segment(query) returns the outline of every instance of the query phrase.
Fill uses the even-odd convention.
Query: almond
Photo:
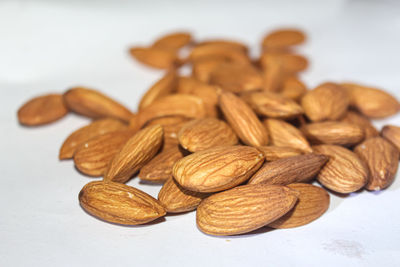
[[[379,136],[379,132],[377,130],[372,124],[369,119],[360,114],[357,113],[353,111],[348,111],[344,118],[341,121],[356,125],[363,130],[365,138],[366,139],[373,137]]]
[[[50,123],[60,119],[65,116],[68,112],[68,110],[64,103],[62,95],[56,94],[49,94],[36,97],[23,104],[19,109],[17,114],[18,118],[20,124],[28,126],[36,126]]]
[[[311,148],[308,142],[302,133],[302,132],[292,125],[286,122],[279,120],[271,119],[267,119],[263,122],[269,133],[270,139],[270,143],[275,146],[285,147],[289,147],[300,150],[307,153],[312,152]]]
[[[376,191],[384,189],[391,185],[395,178],[398,167],[399,151],[394,146],[384,139],[380,137],[375,137],[369,139],[365,141],[359,145],[354,150],[357,154],[368,166],[370,174],[369,180],[365,188],[371,191]]]
[[[345,194],[357,191],[365,185],[368,179],[368,170],[366,166],[355,153],[343,147],[331,145],[321,145],[313,147],[314,152],[327,156],[329,160],[319,173],[317,178],[320,183],[329,189],[339,193]]]
[[[229,92],[223,92],[220,96],[219,101],[219,105],[224,115],[228,122],[239,137],[242,142],[248,145],[255,146],[260,146],[268,144],[268,134],[266,130],[260,121],[257,116],[249,106],[242,100],[240,98]]]
[[[197,44],[197,47],[204,45],[207,46],[207,45],[216,46],[230,47],[230,48],[239,50],[243,52],[243,53],[247,53],[248,51],[248,46],[240,42],[231,40],[221,39],[212,39],[210,40],[203,41]]]
[[[82,87],[77,87],[70,89],[64,93],[64,100],[66,104],[70,110],[87,117],[96,119],[101,118],[110,117],[119,119],[128,122],[132,116],[132,112],[122,105],[114,100],[95,90],[90,89]]]
[[[302,153],[300,150],[290,147],[269,146],[261,146],[256,148],[263,153],[266,161],[274,161],[280,159],[301,155]]]
[[[209,82],[211,73],[220,65],[225,62],[226,62],[223,58],[207,57],[208,58],[203,58],[199,59],[192,63],[193,64],[192,73],[193,76],[200,81],[207,83]]]
[[[220,191],[234,187],[244,182],[261,167],[265,157],[255,148],[244,146],[221,146],[198,152],[192,154],[187,156],[175,163],[173,167],[173,176],[178,183],[186,189],[198,192],[215,192]]]
[[[202,200],[210,195],[209,193],[202,193],[190,191],[181,187],[171,176],[165,183],[161,189],[158,195],[158,199],[163,206],[167,212],[174,213],[178,213],[190,211],[195,210]]]
[[[304,33],[301,31],[297,29],[280,29],[274,31],[270,33],[263,39],[262,44],[263,47],[268,49],[269,48],[277,48],[291,46],[300,44],[304,42],[306,37]]]
[[[301,128],[303,132],[309,141],[314,144],[331,144],[336,145],[351,146],[360,143],[364,138],[364,133],[362,129],[357,125],[344,122],[323,122],[313,123],[305,125]]]
[[[307,93],[307,89],[305,85],[297,78],[292,76],[288,76],[283,82],[282,86],[281,95],[287,98],[291,99],[295,101],[299,101],[303,95]]]
[[[263,90],[269,92],[277,92],[280,90],[286,75],[283,70],[283,64],[281,61],[274,57],[263,58],[262,64],[263,85]]]
[[[92,215],[108,222],[126,225],[135,225],[147,223],[165,215],[166,213],[164,209],[158,201],[144,192],[135,188],[122,184],[111,182],[94,181],[87,184],[83,187],[79,194],[79,201],[82,208]]]
[[[286,52],[266,52],[268,53],[263,53],[260,59],[261,65],[267,68],[269,64],[269,58],[271,58],[275,61],[279,61],[280,63],[282,72],[289,74],[298,73],[296,72],[304,71],[308,66],[308,59],[303,56],[297,54]]]
[[[381,132],[382,137],[391,143],[400,151],[400,127],[392,125],[388,125],[384,126]]]
[[[124,183],[128,181],[134,173],[135,173],[154,157],[162,145],[163,130],[160,125],[155,125],[153,126],[149,126],[141,130],[131,137],[118,153],[113,158],[104,176],[104,181],[110,181]]]
[[[181,129],[178,134],[178,139],[181,146],[187,150],[191,152],[195,152],[203,150],[217,146],[225,146],[234,145],[238,143],[238,138],[229,125],[222,121],[214,118],[204,118],[202,119],[193,120],[185,124]]]
[[[162,69],[169,69],[174,67],[179,61],[177,56],[176,51],[168,49],[164,49],[157,47],[132,47],[129,51],[132,57],[133,57],[140,62],[150,67]]]
[[[333,83],[324,83],[311,91],[310,91],[304,95],[301,101],[301,104],[307,117],[312,121],[317,122],[327,120],[337,120],[341,118],[345,115],[349,105],[350,100],[348,95],[346,91],[341,87]]]
[[[219,59],[225,61],[231,62],[248,64],[250,61],[246,53],[239,49],[230,45],[222,44],[217,44],[213,43],[215,44],[210,44],[197,46],[193,48],[189,56],[189,61],[194,62],[205,59]]]
[[[308,182],[316,176],[323,166],[328,160],[326,156],[314,154],[305,154],[307,155],[302,155],[276,160],[272,162],[266,162],[251,178],[247,184],[259,184],[261,183],[279,185],[287,185],[292,183],[303,182]]]
[[[207,234],[216,235],[235,235],[250,232],[269,224],[281,217],[294,207],[297,200],[298,193],[290,188],[282,186],[259,184],[261,185],[246,185],[237,187],[211,196],[202,201],[198,207],[196,217],[197,224],[200,230]]]
[[[192,38],[190,33],[186,32],[177,32],[175,33],[171,33],[163,36],[158,39],[153,43],[152,47],[171,50],[177,50],[191,43]]]
[[[77,169],[83,173],[90,176],[103,176],[106,170],[108,165],[112,159],[115,155],[122,147],[134,133],[133,131],[124,130],[122,131],[118,131],[106,133],[92,138],[81,144],[76,150],[74,154],[74,162]]]
[[[298,183],[288,185],[288,187],[299,192],[298,199],[293,209],[281,217],[277,220],[273,222],[267,226],[280,229],[291,228],[305,225],[319,218],[323,214],[325,213],[329,206],[330,200],[329,194],[322,188],[313,185],[307,184]]]
[[[67,159],[72,158],[78,146],[89,140],[94,137],[107,133],[122,130],[126,130],[127,126],[119,120],[111,119],[102,119],[93,122],[88,125],[81,128],[75,131],[69,135],[62,145],[59,154],[59,159]]]

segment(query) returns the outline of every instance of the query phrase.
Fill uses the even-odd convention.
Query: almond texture
[[[344,118],[341,121],[356,125],[361,129],[363,130],[365,138],[366,139],[373,137],[379,136],[379,132],[377,130],[372,124],[368,118],[356,112],[352,111],[348,111]]]
[[[140,62],[150,67],[162,69],[168,69],[174,67],[179,61],[175,51],[173,50],[156,47],[132,47],[129,51],[132,57],[133,57]]]
[[[382,130],[381,133],[382,137],[388,141],[392,144],[400,151],[400,127],[392,125],[385,125]]]
[[[264,155],[266,161],[274,161],[279,159],[291,157],[303,154],[300,150],[289,147],[269,146],[261,146],[256,148],[261,151]]]

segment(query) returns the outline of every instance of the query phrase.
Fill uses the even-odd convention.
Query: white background
[[[124,227],[102,222],[88,215],[80,208],[77,196],[82,186],[93,179],[83,176],[76,171],[71,161],[58,162],[58,149],[70,132],[86,124],[88,120],[71,114],[55,124],[38,128],[25,128],[18,125],[16,115],[17,108],[31,97],[49,92],[62,92],[71,86],[84,85],[99,89],[130,107],[134,110],[142,93],[161,76],[163,72],[144,67],[128,57],[127,50],[130,45],[147,45],[162,33],[178,29],[191,30],[197,40],[215,37],[226,37],[246,41],[257,53],[262,34],[277,26],[298,26],[309,32],[309,42],[300,50],[312,60],[311,68],[302,77],[311,89],[322,82],[350,80],[384,88],[400,99],[400,5],[394,1],[281,1],[277,4],[271,1],[142,1],[0,1],[0,90],[1,94],[0,171],[0,266],[321,266],[400,266],[400,178],[388,189],[379,193],[362,192],[345,198],[333,197],[331,206],[327,213],[318,220],[304,227],[286,230],[261,231],[236,237],[213,237],[203,234],[196,228],[194,212],[178,216],[167,216],[164,221],[151,225],[135,227]],[[140,184],[138,179],[133,179],[130,184],[156,196],[160,187]],[[387,120],[376,122],[378,128],[387,123],[400,125],[400,114]]]

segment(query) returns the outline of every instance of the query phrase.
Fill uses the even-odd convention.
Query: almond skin
[[[259,184],[261,185],[247,185],[241,186],[219,193],[212,195],[201,202],[197,209],[196,217],[197,225],[202,232],[212,235],[235,235],[250,232],[269,224],[281,217],[293,208],[297,200],[298,193],[288,187],[273,185]]]
[[[243,53],[247,53],[248,51],[248,46],[240,42],[231,40],[223,39],[208,39],[210,40],[203,41],[199,43],[197,43],[197,47],[204,45],[220,46],[229,47],[233,49],[236,49],[243,52]]]
[[[217,146],[225,146],[236,145],[238,142],[238,138],[229,125],[222,121],[214,118],[205,118],[201,119],[193,120],[185,124],[181,129],[178,134],[178,139],[181,146],[187,150],[191,152],[195,152],[203,150]]]
[[[96,136],[81,144],[76,150],[74,154],[74,162],[77,169],[83,173],[87,175],[96,177],[103,176],[106,170],[108,165],[112,159],[115,155],[135,132],[123,129],[123,131],[118,131],[107,133],[102,135]]]
[[[231,93],[227,92],[222,92],[219,99],[219,105],[226,119],[236,133],[239,137],[242,142],[248,145],[253,146],[260,146],[268,144],[268,135],[267,131],[251,108],[242,100],[238,97]]]
[[[291,99],[295,101],[299,101],[302,97],[303,95],[307,93],[307,89],[303,82],[302,82],[297,78],[293,76],[288,76],[283,82],[282,86],[281,95],[287,98]]]
[[[304,125],[301,129],[309,141],[313,144],[329,144],[347,146],[351,146],[360,143],[364,138],[364,131],[357,125],[344,122],[335,122],[321,122]]]
[[[177,50],[191,43],[192,39],[192,37],[190,33],[186,32],[174,32],[176,33],[171,33],[163,36],[158,39],[153,43],[152,47],[170,50]]]
[[[130,55],[140,62],[150,67],[162,69],[169,69],[175,66],[179,61],[175,50],[165,49],[157,47],[132,47],[129,51]]]
[[[268,119],[263,121],[264,124],[268,131],[270,137],[270,141],[271,145],[285,147],[289,147],[300,150],[306,153],[313,152],[307,140],[299,129],[288,123],[280,120],[272,119]]]
[[[281,159],[271,162],[266,162],[251,178],[248,182],[248,184],[260,184],[287,185],[292,183],[303,182],[307,182],[311,180],[316,176],[328,159],[325,155],[311,154],[302,155],[286,158]]]
[[[298,72],[303,71],[308,68],[308,59],[301,55],[288,52],[265,52],[267,53],[263,53],[260,59],[261,65],[265,67],[263,68],[268,68],[269,62],[269,58],[273,58],[274,61],[279,61],[281,66],[281,71],[286,74],[294,74]]]
[[[374,137],[376,138],[371,138],[365,141],[356,147],[354,151],[367,165],[369,169],[370,175],[369,181],[365,187],[368,190],[372,191],[376,191],[384,189],[390,186],[394,180],[398,167],[399,151],[390,143],[384,139],[380,137]]]
[[[311,91],[310,91],[304,95],[301,101],[301,104],[307,117],[312,121],[316,122],[328,120],[337,120],[341,118],[345,115],[349,105],[350,101],[347,91],[338,85],[333,83],[324,83]]]
[[[314,152],[327,156],[329,160],[319,173],[317,178],[319,182],[327,188],[339,193],[345,194],[357,191],[363,187],[368,180],[369,173],[367,167],[361,159],[353,152],[343,147],[331,145],[320,145],[313,147]]]
[[[278,48],[296,45],[300,44],[304,42],[306,38],[305,34],[301,31],[297,29],[280,29],[272,32],[265,36],[262,42],[262,46],[267,49],[270,48]]]
[[[293,209],[277,220],[269,224],[268,226],[274,228],[283,229],[288,228],[292,228],[305,225],[317,219],[324,214],[329,207],[330,202],[330,198],[328,192],[322,188],[313,185],[307,184],[298,183],[296,184],[291,184],[286,187],[288,187],[299,192],[298,200],[295,205]]]
[[[211,73],[220,65],[226,62],[224,58],[216,57],[204,57],[192,63],[193,66],[192,71],[192,76],[201,81],[205,83],[209,83]]]
[[[348,111],[344,118],[341,121],[356,125],[363,130],[365,138],[366,139],[373,137],[379,136],[379,132],[377,130],[372,124],[369,119],[360,114],[357,113],[353,111]]]
[[[78,146],[89,140],[94,137],[107,133],[122,130],[126,130],[127,126],[119,120],[113,119],[101,119],[90,123],[90,124],[79,129],[70,134],[64,142],[60,150],[59,155],[59,160],[72,158]]]
[[[241,146],[221,146],[198,152],[192,154],[187,156],[175,163],[173,167],[173,175],[176,181],[184,188],[192,191],[201,192],[215,192],[225,190],[236,186],[244,182],[261,167],[264,160],[263,154],[253,147]]]
[[[164,184],[160,191],[158,195],[158,199],[168,213],[180,213],[195,210],[202,200],[210,195],[209,193],[202,193],[190,191],[181,187],[171,176]]]
[[[400,151],[400,127],[392,125],[388,125],[384,126],[381,132],[382,137],[391,143]]]
[[[266,161],[274,161],[279,159],[291,157],[303,154],[300,150],[289,147],[269,146],[261,146],[256,148],[263,153]]]
[[[166,213],[164,209],[158,201],[144,192],[135,188],[122,184],[111,182],[95,181],[87,184],[83,187],[79,194],[79,201],[82,208],[92,215],[108,222],[126,225],[137,225],[146,223],[152,221],[165,215]]]
[[[55,121],[60,119],[65,116],[68,112],[68,110],[64,103],[62,95],[56,94],[49,94],[37,97],[36,97],[23,104],[19,109],[17,113],[18,119],[20,124],[27,126],[35,126],[47,124]]]
[[[279,58],[273,57],[266,57],[262,58],[262,67],[263,81],[264,79],[263,86],[262,90],[269,92],[276,92],[280,91],[281,88],[286,75],[286,73],[284,73],[284,69],[283,63]]]
[[[195,63],[202,60],[207,59],[216,59],[227,62],[238,63],[248,64],[250,61],[248,55],[241,50],[231,46],[232,45],[218,44],[208,44],[206,45],[202,45],[194,47],[191,52],[189,56],[189,61]]]
[[[153,125],[145,128],[133,135],[115,156],[110,163],[104,177],[104,181],[110,181],[124,183],[128,181],[134,173],[135,173],[154,157],[159,150],[162,144],[163,130],[160,125]]]

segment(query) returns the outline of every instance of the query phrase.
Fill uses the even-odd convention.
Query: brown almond
[[[348,111],[341,121],[356,125],[363,130],[365,138],[366,139],[373,137],[379,136],[379,133],[375,127],[374,127],[369,119],[358,113],[353,111]]]
[[[173,175],[175,179],[180,185],[189,190],[199,192],[215,192],[225,190],[236,186],[244,182],[261,167],[264,160],[263,154],[255,148],[244,146],[221,146],[197,152],[185,157],[177,162],[173,167]]]
[[[260,59],[261,65],[265,67],[266,68],[268,68],[270,58],[271,58],[275,61],[279,61],[282,68],[282,72],[289,74],[292,74],[303,71],[307,68],[309,64],[307,58],[301,55],[287,52],[276,52],[272,53],[268,52],[267,53],[263,53]]]
[[[194,62],[205,59],[213,58],[220,59],[224,61],[228,61],[231,62],[248,64],[250,61],[246,53],[241,50],[231,46],[232,45],[221,44],[217,44],[213,43],[215,44],[210,44],[197,46],[193,48],[189,56],[189,61]]]
[[[307,182],[311,180],[316,176],[323,166],[329,159],[325,156],[311,153],[311,154],[302,155],[286,158],[281,159],[270,162],[266,162],[251,178],[248,182],[248,184],[258,184],[262,183],[278,185],[287,185],[293,183],[303,182]]]
[[[292,76],[288,76],[283,82],[282,86],[281,95],[287,98],[291,99],[295,101],[299,101],[302,97],[304,95],[307,93],[307,89],[303,82],[302,82],[297,78]]]
[[[399,151],[390,143],[384,139],[380,137],[375,137],[367,140],[357,146],[354,151],[368,166],[370,174],[369,180],[365,188],[371,191],[376,191],[384,189],[391,185],[395,178],[398,167]]]
[[[301,104],[307,117],[312,121],[317,122],[327,120],[337,120],[345,116],[346,112],[348,108],[350,99],[346,91],[341,87],[333,83],[323,83],[316,88],[306,93],[301,100]]]
[[[97,120],[75,131],[66,138],[60,149],[59,155],[59,159],[67,159],[72,158],[78,146],[79,146],[94,137],[107,133],[122,130],[126,130],[127,126],[119,120],[113,119],[100,119],[102,120]]]
[[[269,224],[278,219],[292,209],[297,200],[298,193],[290,188],[283,186],[261,184],[259,185],[246,185],[237,187],[211,196],[202,201],[197,210],[196,218],[197,224],[200,230],[207,234],[216,235],[235,235],[250,232]]]
[[[301,31],[297,29],[280,29],[272,32],[265,36],[262,42],[262,46],[265,48],[277,48],[291,46],[300,44],[304,42],[306,37],[305,35],[306,34]]]
[[[381,131],[381,136],[392,144],[400,151],[400,127],[392,125],[385,125]]]
[[[269,92],[276,92],[280,91],[282,85],[284,80],[285,80],[286,74],[284,73],[283,64],[281,61],[276,58],[269,57],[263,59],[262,64],[263,86],[263,90]]]
[[[153,43],[152,47],[164,49],[175,50],[177,50],[191,43],[192,38],[190,33],[186,32],[177,32],[173,33],[167,34],[158,39]]]
[[[269,146],[261,146],[256,148],[263,153],[266,161],[274,161],[280,159],[301,155],[302,153],[300,150],[290,147]]]
[[[135,188],[122,184],[111,182],[96,181],[86,184],[79,193],[79,201],[82,208],[92,215],[108,222],[126,225],[135,225],[147,223],[165,215],[166,213],[164,209],[158,201],[144,192]]]
[[[288,228],[292,228],[305,225],[317,219],[324,214],[329,207],[330,202],[330,198],[328,192],[322,188],[313,185],[307,184],[298,183],[296,184],[291,184],[286,187],[288,187],[299,192],[298,199],[293,209],[281,217],[277,220],[269,224],[268,226],[274,228],[283,229]]]
[[[329,161],[325,165],[319,173],[317,178],[319,182],[327,188],[339,193],[345,194],[357,191],[365,185],[368,179],[368,171],[367,167],[355,153],[341,146],[329,145],[320,145],[313,147],[314,152],[329,157]]]
[[[156,47],[132,47],[129,51],[132,57],[133,57],[140,62],[150,67],[162,69],[168,69],[172,68],[177,65],[179,61],[177,56],[176,51],[168,49],[164,49]]]
[[[191,119],[181,116],[164,116],[166,117],[162,117],[154,119],[150,121],[145,125],[147,126],[156,125],[158,124],[162,126],[163,126],[164,133],[163,140],[163,150],[168,148],[171,147],[177,147],[179,144],[178,138],[178,134],[183,125],[185,125]]]
[[[47,94],[32,99],[22,105],[17,112],[19,123],[26,126],[36,126],[50,123],[60,119],[65,116],[68,112],[68,110],[64,103],[62,95],[58,94]]]
[[[134,173],[135,173],[154,157],[162,145],[163,129],[160,125],[155,125],[153,126],[149,126],[141,130],[131,137],[121,149],[113,158],[104,176],[104,181],[110,181],[124,183],[128,181]]]
[[[211,73],[222,64],[226,62],[223,58],[219,58],[211,57],[213,58],[206,57],[208,58],[203,58],[196,61],[192,63],[193,66],[192,71],[192,75],[197,79],[200,81],[207,83],[209,82]]]
[[[230,126],[223,121],[213,118],[204,118],[191,121],[185,124],[181,129],[178,134],[178,139],[181,146],[187,150],[191,152],[195,152],[203,150],[217,146],[227,146],[234,145],[238,143],[238,138]]]
[[[221,39],[212,39],[210,40],[203,41],[201,42],[196,44],[197,48],[199,46],[205,45],[205,46],[209,45],[216,46],[230,47],[230,48],[239,50],[243,52],[243,53],[247,53],[248,51],[248,46],[240,42],[231,40]]]
[[[242,100],[240,98],[229,92],[222,92],[219,99],[219,105],[226,119],[236,133],[239,137],[242,142],[248,145],[255,146],[260,146],[268,144],[268,135],[267,131],[252,109]]]
[[[132,112],[122,105],[114,100],[95,90],[82,87],[77,87],[70,89],[64,93],[64,100],[69,109],[81,115],[96,119],[101,118],[110,117],[119,119],[128,122],[133,115]]]

